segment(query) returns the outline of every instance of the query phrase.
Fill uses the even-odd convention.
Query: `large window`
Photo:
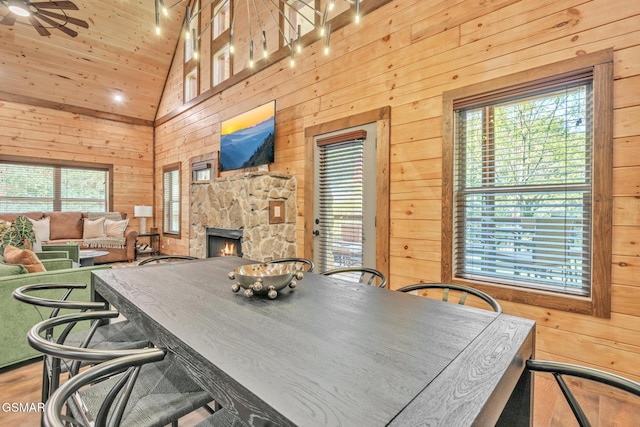
[[[231,8],[231,2],[223,0],[219,0],[212,5],[213,20],[212,37],[211,42],[212,62],[211,66],[212,74],[212,85],[215,86],[227,80],[232,75],[232,57],[230,53],[230,23],[232,11]]]
[[[64,165],[53,165],[0,161],[0,212],[57,211],[63,211],[104,212],[109,210],[109,168],[87,168],[83,166]]]
[[[200,15],[199,1],[196,1],[191,10],[198,15],[190,18],[189,24],[186,30],[184,40],[184,97],[183,102],[187,102],[195,98],[199,93],[199,75],[198,71],[199,65],[199,47]]]
[[[601,292],[593,286],[609,286],[600,282],[600,260],[611,255],[602,253],[603,226],[609,217],[602,209],[605,205],[598,200],[610,193],[599,181],[603,174],[612,174],[604,165],[609,164],[612,140],[605,130],[611,128],[611,103],[602,100],[611,94],[603,84],[608,64],[577,68],[480,93],[450,98],[453,123],[451,130],[452,146],[451,202],[449,206],[452,233],[450,266],[444,274],[449,279],[491,284],[521,291],[531,291],[592,302]],[[610,110],[608,115],[594,113],[594,104]],[[594,147],[608,145],[609,159]]]
[[[165,166],[163,170],[163,230],[164,234],[172,234],[180,236],[180,221],[181,217],[180,212],[180,163]]]
[[[218,51],[214,53],[212,61],[212,78],[214,86],[219,84],[226,80],[230,77],[231,73],[231,59],[229,50],[229,46],[227,43],[223,48]]]
[[[195,98],[198,94],[198,72],[197,67],[191,70],[185,77],[184,82],[184,98],[185,102],[189,101]]]

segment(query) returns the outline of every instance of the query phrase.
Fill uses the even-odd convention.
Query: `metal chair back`
[[[561,390],[575,417],[581,427],[586,427],[591,425],[587,415],[572,390],[572,384],[576,381],[565,381],[565,377],[569,377],[585,379],[607,385],[616,389],[621,390],[635,396],[640,397],[640,383],[608,372],[574,364],[542,360],[537,360],[529,359],[526,363],[527,369],[532,372],[544,372],[552,374]],[[637,403],[640,404],[640,398]]]
[[[378,270],[372,268],[359,266],[357,267],[346,267],[329,270],[322,273],[324,275],[357,275],[359,283],[385,288],[387,284],[387,281],[384,275]]]
[[[496,299],[486,293],[471,287],[463,285],[440,283],[421,283],[403,287],[397,290],[400,292],[409,292],[423,290],[431,290],[436,289],[442,291],[442,301],[449,301],[449,297],[452,290],[458,293],[458,304],[464,305],[467,301],[468,295],[472,295],[486,302],[494,312],[502,313],[502,308]]]

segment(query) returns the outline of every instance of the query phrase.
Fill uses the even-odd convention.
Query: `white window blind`
[[[454,225],[454,277],[548,290],[577,295],[590,295],[591,269],[591,159],[593,114],[592,109],[592,76],[589,70],[526,87],[519,87],[515,91],[454,103],[455,112]]]
[[[363,138],[318,146],[319,162],[319,193],[318,197],[320,265],[320,272],[335,268],[354,265],[362,265],[363,241],[363,220],[364,216],[363,207]]]
[[[177,169],[164,170],[163,202],[164,206],[163,229],[164,233],[176,234],[180,232],[180,179],[179,168]]]
[[[0,212],[59,211],[108,212],[108,193],[109,171],[105,169],[96,169],[39,164],[0,162]]]

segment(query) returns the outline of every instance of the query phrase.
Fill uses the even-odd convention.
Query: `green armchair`
[[[78,243],[68,243],[64,244],[43,244],[41,253],[48,252],[67,252],[66,258],[70,258],[74,263],[79,263],[79,251],[80,249]],[[41,260],[44,259],[38,255]]]

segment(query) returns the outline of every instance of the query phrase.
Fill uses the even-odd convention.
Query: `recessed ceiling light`
[[[114,95],[114,100],[117,102],[122,102],[124,98],[122,94],[123,93],[117,92]]]

